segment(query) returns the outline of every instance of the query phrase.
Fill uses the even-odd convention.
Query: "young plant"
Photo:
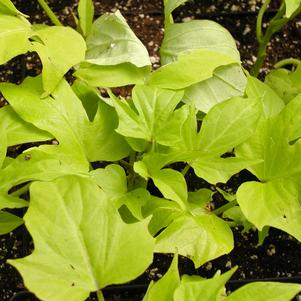
[[[293,85],[287,90],[279,88],[274,92],[269,86],[275,85],[275,73],[266,78],[267,85],[244,74],[235,42],[229,32],[215,22],[200,20],[177,24],[173,22],[172,11],[186,1],[165,0],[165,34],[161,50],[162,67],[153,72],[147,50],[131,30],[120,12],[105,14],[93,22],[93,1],[79,1],[77,31],[59,24],[44,0],[39,1],[55,24],[60,26],[31,25],[9,0],[0,4],[0,23],[5,42],[0,49],[0,63],[31,50],[37,52],[43,64],[42,75],[26,78],[21,84],[1,83],[0,90],[10,105],[0,108],[0,209],[29,207],[24,219],[35,244],[34,253],[24,258],[10,261],[21,272],[27,287],[44,300],[85,300],[91,291],[97,292],[99,300],[103,300],[101,289],[108,285],[127,282],[139,276],[152,261],[153,252],[176,253],[190,258],[196,267],[231,251],[234,245],[232,231],[224,217],[240,223],[247,229],[254,225],[265,234],[268,226],[281,229],[301,240],[299,183],[300,169],[298,164],[301,121],[294,113],[300,110],[300,70],[290,73],[289,80]],[[162,296],[163,300],[192,300],[201,295],[210,300],[222,300],[221,290],[234,271],[206,280],[179,279],[174,262],[166,277],[149,289],[145,300],[154,300],[164,283],[169,283],[174,288]],[[247,168],[261,181],[242,183],[234,200],[212,212],[208,207],[213,193],[208,189],[188,191],[185,175],[191,167],[199,178],[213,184],[228,181],[231,176]],[[2,210],[0,216],[1,234],[10,231],[22,223],[22,219]],[[283,291],[285,300],[297,293],[301,286],[268,285],[267,289]],[[14,158],[7,156],[7,148],[14,145],[38,142],[38,146],[33,145]],[[117,96],[109,88],[135,84],[128,100]],[[225,298],[231,300],[243,299],[250,293],[248,287]],[[71,86],[62,76],[72,67],[76,79]],[[63,34],[69,44],[62,50],[55,47],[61,40]],[[109,98],[101,96],[97,88],[106,88]],[[184,163],[183,171],[173,168],[173,163]],[[148,189],[152,181],[159,191]],[[22,197],[29,189],[29,202]],[[231,151],[231,156],[223,156]]]

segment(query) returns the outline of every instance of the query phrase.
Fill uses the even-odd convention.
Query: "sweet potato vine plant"
[[[226,297],[223,287],[235,270],[207,279],[185,276],[181,280],[177,268],[177,254],[189,257],[197,267],[233,250],[233,237],[230,225],[242,225],[246,230],[256,226],[262,241],[270,227],[278,228],[301,240],[301,206],[300,202],[301,156],[301,86],[299,61],[293,60],[297,67],[295,71],[278,68],[271,72],[263,83],[242,69],[235,42],[227,30],[213,21],[196,20],[186,23],[173,23],[172,11],[186,1],[165,0],[165,36],[160,50],[162,67],[152,71],[147,50],[130,29],[120,12],[105,14],[93,22],[93,2],[86,0],[79,0],[77,30],[62,25],[44,1],[38,0],[56,26],[31,25],[9,0],[2,0],[0,6],[0,64],[4,64],[14,57],[29,52],[37,53],[43,65],[42,73],[35,77],[28,77],[19,85],[0,82],[0,90],[9,104],[0,109],[0,230],[3,235],[24,223],[34,240],[34,252],[27,257],[8,261],[23,275],[26,287],[37,295],[41,300],[58,301],[66,300],[77,301],[85,300],[91,292],[96,292],[99,300],[103,300],[101,289],[109,285],[128,282],[143,273],[152,261],[154,252],[176,254],[168,273],[155,284],[151,284],[143,300],[153,301],[212,300],[289,300],[301,290],[299,284],[257,283],[247,285]],[[230,177],[246,168],[259,180],[242,183],[235,196],[222,192],[229,202],[213,211],[208,209],[214,192],[206,188],[188,192],[185,175],[190,167],[199,178],[212,184],[225,183]],[[280,17],[289,19],[300,11],[300,1],[285,0],[282,4]],[[13,159],[6,154],[9,146],[37,142],[30,147]],[[134,85],[131,97],[127,100],[117,96],[109,88]],[[6,209],[29,207],[23,219],[18,217]],[[76,79],[71,86],[63,77],[71,68]],[[147,188],[150,179],[161,193],[154,195]],[[172,167],[178,162],[186,163],[186,167],[180,171]],[[109,97],[102,97],[97,88],[106,89]],[[104,168],[93,168],[93,162],[102,162]],[[29,189],[29,201],[23,197]],[[265,41],[260,30],[258,37]],[[278,67],[289,62],[283,60]],[[222,156],[228,152],[232,156]]]

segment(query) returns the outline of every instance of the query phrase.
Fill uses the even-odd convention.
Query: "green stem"
[[[235,200],[233,201],[232,201],[220,207],[213,211],[213,212],[215,215],[219,215],[226,211],[227,210],[237,205],[237,201]]]
[[[10,195],[14,197],[19,197],[24,194],[29,190],[29,187],[31,183],[27,183],[27,184],[23,186],[19,189],[11,193]]]
[[[136,175],[133,166],[135,162],[136,158],[136,152],[133,152],[130,156],[129,164],[128,168],[129,166],[128,173],[129,171],[128,180],[128,189],[130,192],[133,188],[135,183],[135,179]]]
[[[285,11],[285,5],[283,1],[276,15],[272,18],[264,35],[262,33],[262,20],[263,14],[266,9],[265,4],[269,4],[270,0],[266,0],[261,10],[261,14],[258,16],[256,32],[257,30],[257,37],[259,44],[257,55],[257,59],[250,72],[251,76],[257,77],[264,62],[266,55],[266,50],[269,43],[273,35],[281,29],[290,19],[284,17]]]
[[[101,290],[99,290],[96,292],[97,296],[97,300],[100,301],[105,301],[104,297]]]
[[[256,36],[259,43],[260,43],[263,37],[262,30],[262,23],[264,14],[266,11],[269,5],[271,0],[265,0],[265,1],[261,7],[257,17],[256,26]]]
[[[274,65],[274,68],[280,68],[287,65],[293,65],[297,66],[299,65],[301,61],[297,59],[293,58],[286,58],[288,59],[284,59],[278,62]]]
[[[39,3],[50,19],[53,23],[54,24],[57,26],[63,26],[63,24],[62,24],[54,13],[45,1],[46,0],[38,0]]]
[[[187,164],[183,169],[181,172],[184,176],[186,175],[190,168],[190,165]]]

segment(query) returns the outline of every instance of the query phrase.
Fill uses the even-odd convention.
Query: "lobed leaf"
[[[247,182],[240,186],[237,192],[237,200],[243,213],[249,221],[253,223],[260,230],[262,230],[264,226],[271,226],[282,230],[290,234],[300,241],[301,241],[301,218],[300,220],[301,211],[300,196],[294,183],[288,180],[280,179],[267,182],[268,183],[252,182]]]
[[[81,102],[66,81],[62,81],[50,96],[41,99],[40,96],[43,91],[41,77],[35,78],[27,78],[22,84],[18,86],[11,84],[1,84],[0,89],[9,102],[22,119],[49,133],[59,141],[59,146],[44,146],[44,150],[46,150],[50,153],[56,153],[63,161],[71,166],[87,171],[89,168],[89,161],[107,160],[110,161],[118,160],[127,156],[129,152],[129,148],[123,138],[114,131],[117,126],[117,117],[113,108],[101,101],[98,104],[98,109],[94,119],[91,123]]]
[[[197,268],[206,262],[225,254],[229,253],[233,248],[233,238],[231,229],[228,226],[226,222],[212,214],[213,215],[204,213],[197,216],[180,215],[173,220],[156,238],[156,247],[154,251],[164,253],[176,253],[189,258],[193,261],[196,268]]]
[[[32,254],[24,258],[8,261],[19,270],[24,279],[26,287],[35,292],[38,297],[44,300],[61,300],[80,301],[86,299],[90,292],[98,290],[108,285],[126,282],[135,278],[143,272],[152,261],[154,240],[147,232],[147,221],[131,224],[125,224],[121,219],[116,209],[110,202],[102,191],[91,180],[73,176],[61,178],[51,183],[36,182],[31,185],[31,205],[24,218],[26,225],[34,240],[35,248]],[[144,251],[137,253],[137,248]]]
[[[119,124],[116,131],[124,136],[141,139],[154,143],[168,144],[170,139],[167,137],[170,133],[174,139],[174,132],[180,129],[182,122],[175,110],[177,105],[181,100],[184,92],[178,92],[147,86],[135,86],[132,93],[134,107],[132,108],[128,102],[123,100],[120,100],[112,96],[113,101],[119,118]]]
[[[43,67],[42,78],[43,80],[44,96],[48,96],[60,82],[66,72],[73,66],[84,60],[84,57],[86,46],[84,39],[74,30],[68,27],[56,26],[44,27],[36,29],[33,35],[33,39],[32,44],[29,50],[37,52],[42,62]],[[57,47],[63,40],[64,42],[64,47]],[[34,39],[36,35],[38,38]]]

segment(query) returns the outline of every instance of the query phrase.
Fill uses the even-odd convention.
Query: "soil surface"
[[[232,279],[244,282],[248,279],[287,278],[295,277],[294,281],[301,281],[301,244],[287,234],[275,229],[271,229],[269,237],[265,240],[262,246],[257,247],[257,233],[252,230],[246,234],[242,234],[239,228],[234,229],[235,249],[229,254],[207,263],[196,271],[191,261],[185,258],[180,258],[179,267],[181,274],[198,274],[205,277],[210,277],[219,269],[224,272],[236,265],[240,266]],[[257,44],[255,36],[256,15],[262,2],[254,0],[233,0],[227,1],[217,0],[190,1],[175,11],[174,16],[176,22],[184,22],[193,19],[209,19],[217,21],[228,29],[236,40],[243,64],[246,69],[250,69],[256,58]],[[163,24],[163,3],[159,0],[125,0],[119,1],[106,0],[102,1],[94,1],[97,16],[109,11],[120,10],[136,34],[148,49],[154,69],[160,66],[159,49],[164,33]],[[12,233],[0,237],[0,300],[4,301],[9,300],[15,293],[24,290],[24,284],[18,272],[12,267],[6,263],[6,259],[23,257],[31,252],[32,248],[30,237],[23,225]],[[275,35],[268,48],[268,56],[262,70],[261,77],[278,61],[284,58],[290,57],[301,58],[301,21],[300,17],[292,21],[279,33]],[[104,293],[108,300],[141,300],[146,288],[145,284],[152,280],[157,280],[166,272],[173,257],[167,255],[155,254],[153,263],[145,273],[133,282],[131,287],[107,288]],[[0,82],[6,81],[19,83],[28,75],[34,76],[40,72],[41,65],[36,55],[31,53],[24,56],[19,56],[0,68]],[[48,2],[64,24],[76,26],[71,12],[76,10],[77,0],[48,0]],[[35,0],[15,0],[16,7],[29,16],[32,23],[50,23],[47,17]],[[247,172],[243,171],[231,179],[224,188],[231,189],[234,193],[240,183],[253,179]],[[189,189],[193,190],[204,187],[215,189],[207,183],[198,179],[191,170],[186,176],[188,180]],[[280,1],[272,1],[266,20],[275,13],[274,9],[278,7]],[[30,297],[16,295],[15,301],[37,300]],[[15,156],[21,149],[14,148],[10,150],[10,156]],[[232,290],[242,283],[233,282],[227,289]],[[216,206],[224,202],[220,194],[216,199]],[[0,100],[0,107],[6,104],[2,96]],[[91,295],[90,300],[94,300],[95,296]]]

